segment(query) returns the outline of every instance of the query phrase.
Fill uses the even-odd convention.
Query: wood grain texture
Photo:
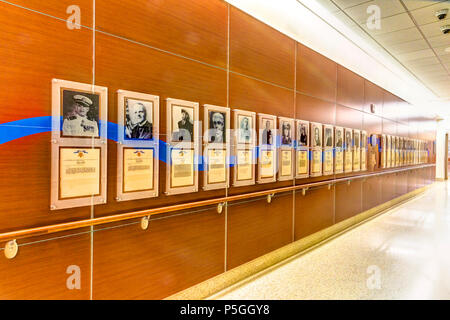
[[[234,204],[228,207],[227,244],[227,271],[235,267],[276,249],[289,243],[292,241],[292,231],[293,197],[292,192],[284,194],[276,195],[272,200],[271,204],[267,203],[265,198],[256,201],[242,202],[238,204]]]
[[[327,58],[305,46],[297,42],[297,77],[296,90],[304,94],[331,102],[336,102],[337,80],[337,64],[333,61]]]
[[[382,203],[382,199],[381,180],[384,177],[372,177],[362,181],[362,210],[365,211],[377,206]]]
[[[360,130],[362,129],[363,125],[363,112],[347,107],[341,105],[337,105],[336,108],[336,125],[338,126],[355,129]]]
[[[59,240],[41,241],[51,237],[27,238],[28,244],[19,241],[19,250],[17,255],[14,259],[8,260],[2,255],[0,262],[0,273],[5,276],[0,277],[0,299],[5,300],[29,299],[38,300],[54,299],[59,300],[86,300],[90,298],[90,233],[76,235],[72,233],[62,233]],[[67,273],[68,266],[78,266],[80,271],[80,289],[67,289],[67,280],[73,273]],[[74,231],[79,233],[88,231],[85,228]]]
[[[337,223],[347,219],[361,212],[362,212],[362,182],[359,180],[353,180],[349,185],[346,183],[340,183],[335,186],[336,193],[335,200],[335,222]]]
[[[230,70],[236,72],[253,77],[292,89],[294,88],[295,70],[295,41],[267,25],[260,22],[254,18],[236,8],[230,7]]]
[[[308,190],[304,197],[301,191],[296,192],[295,199],[295,212],[294,239],[298,240],[330,226],[334,224],[334,186],[329,191],[327,186],[323,186],[319,188]]]
[[[216,275],[224,271],[224,263],[225,215],[217,213],[215,209],[160,219],[150,220],[149,229],[145,231],[141,230],[139,224],[129,224],[138,220],[128,221],[123,224],[113,224],[114,228],[97,231],[94,235],[93,299],[161,299]]]
[[[335,124],[335,118],[336,108],[334,103],[327,102],[323,100],[297,93],[296,98],[296,118],[299,119],[313,122],[317,122],[325,124]]]
[[[205,0],[187,1],[169,0],[159,1],[135,0],[131,4],[125,1],[113,0],[96,0],[96,25],[99,30],[178,54],[224,68],[227,66],[227,18],[228,12],[227,5],[224,1],[214,0]]]
[[[363,110],[364,104],[364,84],[365,82],[363,78],[349,70],[339,65],[338,64],[337,73],[337,103],[347,107],[359,110]]]

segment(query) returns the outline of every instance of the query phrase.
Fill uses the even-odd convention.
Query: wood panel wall
[[[411,106],[356,74],[220,0],[177,1],[137,0],[131,3],[117,0],[95,0],[95,31],[93,31],[93,1],[78,0],[76,4],[81,8],[81,29],[68,30],[66,8],[74,1],[62,0],[35,1],[11,0],[0,4],[0,18],[3,27],[0,33],[0,127],[6,133],[15,120],[51,116],[51,79],[55,78],[107,86],[109,91],[108,121],[117,122],[115,92],[120,89],[159,95],[162,101],[168,97],[224,106],[365,130],[369,133],[401,135],[434,141],[434,120],[410,115]],[[434,167],[333,186],[330,190],[325,186],[305,193],[289,193],[277,195],[269,206],[264,198],[233,203],[220,215],[211,207],[152,217],[148,231],[142,231],[137,220],[128,221],[19,241],[19,255],[13,261],[0,257],[0,271],[10,276],[0,278],[0,299],[160,299],[242,264],[264,254],[433,181]],[[329,179],[333,176],[288,181],[175,196],[124,202],[115,202],[116,178],[116,143],[108,141],[108,202],[104,205],[56,211],[49,211],[50,189],[50,129],[43,132],[0,144],[0,207],[0,232],[108,215],[136,210]],[[81,289],[69,290],[66,285],[68,266],[79,265],[81,272]],[[161,139],[165,140],[165,106],[161,103]],[[164,174],[160,174],[160,190],[165,185]],[[370,111],[370,104],[375,104],[375,114]],[[161,162],[160,172],[165,172],[165,164]]]

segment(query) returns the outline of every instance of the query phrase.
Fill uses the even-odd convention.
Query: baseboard
[[[377,216],[382,214],[396,206],[400,205],[424,192],[435,183],[428,185],[410,192],[406,194],[377,206],[327,228],[257,258],[237,267],[177,293],[166,298],[168,300],[199,300],[207,298],[236,284],[276,265],[296,255],[304,253],[309,250],[328,241]]]

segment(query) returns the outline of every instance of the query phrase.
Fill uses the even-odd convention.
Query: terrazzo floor
[[[450,186],[448,182],[437,182],[422,195],[375,218],[305,253],[293,257],[267,270],[210,297],[210,299],[365,299],[450,299]]]

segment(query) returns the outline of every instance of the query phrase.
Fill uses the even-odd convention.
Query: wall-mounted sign
[[[276,182],[277,147],[276,149],[277,125],[277,117],[272,115],[264,114],[258,114],[259,132],[259,146],[258,169],[258,175],[257,182],[261,183]]]
[[[52,210],[100,204],[106,203],[107,130],[107,88],[64,80],[52,79],[52,145],[51,190],[50,209]]]
[[[298,120],[296,122],[296,139],[297,143],[296,152],[296,178],[305,178],[309,176],[309,144],[310,140],[309,135],[309,131],[310,125],[308,121]]]
[[[311,122],[311,135],[310,133],[311,138],[310,142],[312,159],[311,160],[311,165],[310,176],[315,177],[322,175],[322,148],[323,144],[322,129],[322,124],[318,123]]]
[[[344,172],[347,173],[352,172],[353,168],[353,130],[349,128],[345,128],[344,131]]]
[[[255,184],[255,161],[256,131],[256,116],[255,112],[246,111],[237,109],[233,109],[234,118],[233,122],[234,132],[234,157],[233,180],[233,186],[243,186]]]
[[[229,175],[230,143],[230,109],[223,107],[211,105],[204,105],[204,122],[205,126],[204,145],[204,166],[203,189],[206,190],[225,188],[229,187]]]
[[[200,148],[199,143],[199,128],[198,124],[199,116],[199,104],[195,102],[169,98],[166,100],[167,120],[167,144],[166,187],[165,194],[171,195],[194,192],[198,192],[198,160]]]
[[[117,190],[116,201],[122,201],[149,198],[158,196],[159,186],[159,97],[154,95],[134,92],[119,89],[117,93],[118,127],[117,170]]]
[[[324,125],[323,128],[324,145],[323,152],[323,175],[330,175],[334,173],[334,161],[333,157],[334,135],[334,130],[333,126],[329,125]]]
[[[293,166],[294,158],[295,123],[294,119],[279,117],[278,119],[279,123],[280,139],[280,149],[278,163],[279,163],[278,170],[278,180],[281,181],[288,180],[292,180],[294,176],[294,164]]]

